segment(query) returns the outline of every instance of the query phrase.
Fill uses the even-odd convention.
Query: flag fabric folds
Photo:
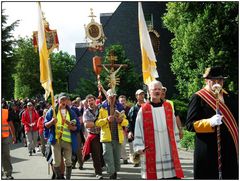
[[[143,80],[146,85],[147,85],[152,81],[159,77],[158,75],[156,63],[156,58],[151,41],[150,37],[145,20],[142,8],[142,6],[141,2],[138,2],[138,15],[139,31],[140,43],[142,58],[142,64]]]
[[[40,2],[38,2],[38,16],[39,20],[38,25],[38,44],[40,60],[40,81],[42,86],[45,90],[45,101],[49,96],[52,91],[53,93],[52,84],[51,71],[49,59],[49,53],[47,47],[45,32],[44,25],[43,17],[41,7]]]

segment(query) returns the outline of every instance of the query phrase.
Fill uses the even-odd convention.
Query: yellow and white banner
[[[46,38],[45,34],[44,21],[41,8],[40,2],[38,2],[38,40],[38,44],[40,60],[40,81],[42,85],[42,86],[45,90],[45,99],[47,99],[52,91],[53,91],[52,86],[51,70],[50,66],[49,57],[49,53],[47,47]]]
[[[138,13],[139,31],[140,43],[142,58],[142,64],[143,80],[146,85],[147,85],[152,81],[159,77],[158,75],[156,63],[157,61],[154,52],[150,37],[145,20],[142,8],[142,6],[141,2],[138,2]]]

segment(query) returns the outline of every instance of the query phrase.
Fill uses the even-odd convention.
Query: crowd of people
[[[103,179],[104,166],[109,179],[117,179],[122,164],[132,164],[134,168],[141,166],[141,178],[146,179],[182,179],[184,175],[180,161],[177,146],[178,141],[184,137],[180,117],[172,101],[166,99],[167,88],[159,81],[155,80],[148,85],[150,100],[145,100],[145,92],[140,89],[136,90],[136,105],[129,106],[125,95],[118,96],[111,88],[106,92],[100,84],[99,86],[107,99],[101,101],[91,94],[87,95],[83,101],[80,97],[71,99],[67,93],[61,93],[55,97],[56,104],[54,108],[47,102],[37,99],[27,99],[6,101],[2,98],[2,164],[3,170],[1,176],[5,175],[5,179],[13,179],[9,145],[9,137],[11,132],[13,143],[22,143],[28,152],[30,157],[35,154],[38,148],[51,166],[52,170],[52,179],[71,179],[72,169],[76,169],[76,164],[81,171],[84,167],[84,163],[92,156],[93,166],[97,179]],[[224,105],[229,103],[229,97],[223,88],[219,94],[219,107],[215,107],[214,87],[216,83],[222,86],[224,78],[220,70],[213,68],[205,73],[203,77],[206,81],[206,87],[194,94],[190,102],[187,118],[186,127],[189,131],[196,132],[196,138],[194,158],[194,178],[203,179],[215,179],[219,178],[232,179],[238,178],[238,165],[237,160],[238,146],[238,131],[236,123],[236,107]],[[219,167],[219,151],[216,128],[221,125],[221,164]],[[129,152],[126,151],[126,144],[129,144]]]
[[[14,125],[14,139],[13,144],[18,143],[25,147],[30,157],[40,151],[51,165],[52,169],[52,179],[71,179],[71,170],[76,168],[77,164],[79,171],[83,169],[85,160],[86,161],[92,156],[93,165],[97,179],[103,179],[102,173],[104,167],[106,168],[110,179],[117,179],[117,174],[116,172],[120,170],[120,158],[123,164],[128,164],[133,161],[132,157],[133,153],[132,140],[128,139],[128,134],[130,129],[134,129],[133,125],[128,125],[128,112],[131,108],[127,103],[127,97],[121,94],[116,101],[116,95],[111,95],[111,89],[107,92],[105,92],[106,100],[101,103],[99,101],[95,96],[90,94],[83,100],[79,97],[71,98],[65,93],[61,93],[55,97],[55,112],[54,114],[50,103],[39,99],[31,99],[27,98],[18,100],[14,100],[6,101],[3,97],[2,102],[2,108],[6,108],[8,111],[8,120]],[[114,146],[104,141],[100,141],[106,139],[100,137],[101,127],[101,122],[97,127],[97,119],[100,119],[99,112],[106,110],[109,106],[108,101],[112,101],[116,103],[120,112],[124,109],[124,120],[125,120],[119,130],[115,130],[113,137]],[[130,161],[128,161],[128,154],[125,147],[126,143],[132,144],[131,145]],[[139,89],[136,93],[137,100],[140,93],[142,94],[142,104],[144,99],[144,91],[139,92]],[[113,125],[114,129],[118,129],[117,122]],[[69,129],[71,133],[66,133],[63,131]],[[8,179],[13,178],[10,173],[9,175]],[[71,145],[68,140],[71,136]],[[74,125],[71,123],[74,119],[75,121]],[[112,160],[108,161],[112,154]],[[136,118],[131,119],[133,123]],[[61,134],[60,138],[55,137]],[[69,120],[70,125],[66,125]],[[60,122],[65,122],[62,126]],[[7,171],[5,171],[5,176],[7,175]],[[111,116],[114,121],[115,117]],[[108,113],[104,116],[108,117]],[[54,118],[53,114],[57,115]],[[68,128],[73,125],[71,129]],[[120,134],[120,140],[118,137]]]

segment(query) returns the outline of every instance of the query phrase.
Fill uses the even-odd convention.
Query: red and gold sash
[[[224,123],[227,127],[230,132],[234,142],[236,150],[237,156],[238,154],[239,141],[238,138],[238,127],[236,121],[231,112],[228,108],[223,102],[219,101],[219,109],[221,112],[223,116],[223,121]],[[214,95],[214,94],[207,90],[208,89],[202,88],[204,89],[199,90],[196,94],[200,96],[203,100],[215,110],[216,110],[216,99]]]
[[[155,146],[154,127],[151,104],[150,103],[146,103],[142,105],[143,121],[144,135],[145,143],[145,147],[149,147],[148,148],[145,153],[146,155],[146,167],[147,179],[157,179],[156,162],[156,151]],[[167,102],[162,103],[164,106],[168,131],[169,138],[171,147],[171,152],[173,160],[175,172],[177,178],[182,178],[184,177],[179,158],[174,134],[173,119],[173,114],[171,104]]]

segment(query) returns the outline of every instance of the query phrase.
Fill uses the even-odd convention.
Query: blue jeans
[[[111,175],[116,172],[120,171],[120,160],[121,144],[117,141],[114,140],[110,142],[104,142],[102,143],[103,149],[103,157],[107,168],[107,172]]]

